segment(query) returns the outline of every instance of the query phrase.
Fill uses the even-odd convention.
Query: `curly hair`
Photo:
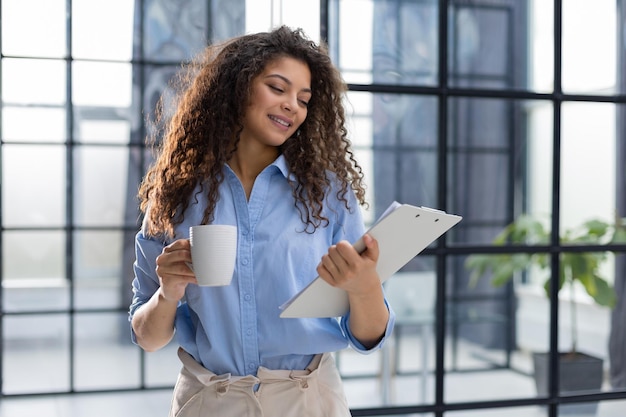
[[[312,96],[308,105],[308,114],[298,131],[279,148],[296,180],[291,183],[296,206],[307,231],[328,224],[328,220],[323,214],[323,203],[332,181],[338,182],[337,198],[348,208],[347,192],[353,191],[360,205],[366,205],[362,170],[355,158],[347,134],[343,101],[347,88],[339,72],[332,63],[325,44],[317,44],[305,37],[301,29],[293,30],[283,25],[273,31],[239,36],[219,45],[210,45],[194,60],[184,65],[173,85],[180,92],[175,112],[166,118],[162,98],[157,109],[158,129],[149,140],[156,151],[156,159],[145,175],[138,194],[141,212],[151,211],[146,233],[154,236],[158,235],[173,236],[175,226],[181,223],[197,186],[201,193],[206,193],[208,203],[202,223],[213,221],[213,212],[219,196],[218,188],[223,179],[223,167],[235,152],[243,128],[242,121],[249,102],[252,82],[274,60],[284,57],[291,57],[306,63],[310,69]]]

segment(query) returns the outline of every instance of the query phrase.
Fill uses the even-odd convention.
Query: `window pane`
[[[91,108],[74,108],[77,115],[75,119],[75,139],[84,143],[93,143],[127,144],[130,140],[130,132],[131,124],[129,120],[121,119],[119,113],[111,109]]]
[[[626,400],[612,400],[610,401],[604,401],[599,404],[597,414],[595,414],[599,416],[614,417],[619,417],[623,411],[626,407]]]
[[[596,0],[592,8],[585,0],[563,0],[563,41],[562,56],[563,74],[562,79],[564,92],[572,93],[614,94],[620,92],[616,85],[617,67],[617,42],[624,37],[617,31],[616,0]]]
[[[450,100],[449,115],[449,187],[451,207],[448,211],[463,215],[464,221],[450,233],[455,242],[491,244],[504,227],[523,212],[537,213],[541,216],[549,216],[551,204],[552,150],[552,105],[547,102],[516,100],[459,98]],[[526,194],[520,193],[521,188],[525,190]]]
[[[63,142],[67,139],[66,120],[66,113],[65,109],[60,107],[56,108],[31,106],[27,107],[6,106],[2,108],[2,133],[5,141],[34,142]]]
[[[516,274],[503,285],[495,285],[490,268],[483,278],[476,282],[470,281],[465,259],[456,257],[451,260],[447,299],[448,334],[446,340],[446,401],[470,401],[536,397],[535,383],[532,377],[532,359],[529,352],[537,350],[544,351],[548,345],[549,315],[549,304],[544,294],[530,291],[517,283],[520,277]],[[510,265],[509,260],[503,260],[502,266]],[[501,258],[492,257],[495,261]]]
[[[452,285],[459,290],[452,296],[459,301],[452,306],[457,312],[474,320],[482,313],[489,312],[494,320],[500,315],[512,321],[507,329],[514,330],[511,357],[512,370],[517,369],[521,375],[527,372],[533,383],[533,395],[548,396],[548,376],[549,354],[550,303],[546,289],[550,286],[549,254],[534,252],[530,258],[523,255],[471,255],[468,259],[482,259],[487,267],[482,279],[475,281],[467,281],[467,286]],[[589,281],[590,277],[581,275],[577,269],[589,263],[580,261],[585,257],[599,255],[611,262],[611,253],[562,253],[561,262],[566,266],[565,273],[566,281],[559,296],[559,355],[561,359],[559,373],[561,393],[567,395],[598,392],[609,386],[606,370],[609,366],[608,343],[611,331],[611,309],[602,303],[610,297],[602,293],[612,291],[612,276],[603,274],[602,267],[593,273],[606,280],[604,286],[596,281],[593,288],[602,301],[595,301],[580,283]],[[467,331],[464,337],[473,343],[472,350],[479,344],[493,343],[498,332],[482,333],[476,331]],[[503,302],[503,310],[490,311],[488,299],[492,303]],[[581,278],[572,286],[570,278]],[[518,266],[523,268],[516,272],[511,271]],[[504,375],[499,376],[501,382],[505,380]],[[579,354],[571,356],[574,349]],[[458,333],[463,337],[462,327]]]
[[[60,231],[5,231],[3,237],[3,283],[5,290],[3,294],[3,306],[6,311],[16,311],[53,310],[67,308],[69,302],[65,266],[65,234]]]
[[[131,290],[125,286],[126,281],[122,279],[122,262],[124,233],[120,231],[93,231],[75,232],[74,237],[74,271],[75,275],[74,284],[74,297],[75,307],[79,309],[114,308],[126,308],[124,293]]]
[[[84,390],[114,388],[128,388],[137,387],[140,382],[139,350],[135,345],[131,344],[127,335],[129,331],[127,313],[75,313],[74,318],[75,322],[74,337],[75,344],[74,358],[75,386],[77,390]]]
[[[29,105],[36,104],[63,105],[66,101],[66,64],[62,61],[22,59],[13,59],[3,58],[2,63],[2,94],[3,102],[7,104],[20,104]]]
[[[373,159],[374,169],[373,177],[376,194],[375,199],[378,209],[384,210],[390,202],[395,200],[408,204],[437,208],[436,190],[437,184],[437,149],[436,145],[437,129],[436,121],[437,113],[437,98],[421,96],[374,94],[373,99],[373,110],[372,119],[374,123],[373,141],[374,153]]]
[[[8,227],[22,226],[26,227],[49,226],[62,226],[65,222],[65,150],[64,146],[14,145],[3,145],[2,152],[2,176],[4,181],[2,191],[2,216],[3,226]]]
[[[338,0],[330,2],[331,21],[336,21],[336,44],[331,44],[331,51],[347,82],[352,83],[412,84],[431,85],[437,82],[437,53],[438,13],[437,1],[431,0],[417,2],[362,0]]]
[[[348,403],[351,409],[367,408],[379,406],[385,403],[385,390],[390,388],[385,386],[381,374],[385,358],[389,353],[386,349],[382,349],[365,356],[359,354],[353,350],[349,349],[345,349],[335,353],[336,361],[340,374],[341,374]]]
[[[510,417],[548,417],[548,411],[546,407],[540,406],[518,406],[516,407],[472,410],[454,411],[447,412],[446,415],[450,417],[499,417],[503,416]],[[476,387],[476,383],[468,384],[468,391],[472,391],[471,388]]]
[[[2,55],[10,55],[48,57],[56,57],[60,58],[66,55],[66,0],[3,0],[1,4],[2,26]]]
[[[585,221],[596,219],[612,222],[615,215],[616,162],[616,105],[608,103],[564,103],[562,107],[562,118],[563,122],[561,146],[562,167],[561,172],[561,226],[564,230],[576,228]]]
[[[275,0],[245,0],[245,17],[246,21],[245,24],[246,32],[253,33],[262,31],[266,31],[272,26],[273,18],[273,10],[272,5]],[[310,1],[305,3],[311,3]]]
[[[151,61],[168,62],[180,62],[188,59],[202,50],[207,43],[208,19],[210,12],[208,8],[210,2],[200,1],[186,2],[183,8],[178,2],[149,1],[137,3],[143,5],[143,25],[139,26],[140,19],[135,19],[135,34],[143,36],[140,43],[138,38],[134,41],[139,45],[143,45],[143,58]],[[238,2],[222,2],[219,4],[223,7],[231,3],[237,5]],[[213,28],[215,32],[219,33],[219,28]],[[143,29],[143,34],[139,31]]]
[[[146,385],[149,387],[164,387],[174,386],[181,367],[181,363],[177,355],[178,345],[174,340],[163,348],[157,351],[145,354],[145,371]],[[130,332],[128,336],[130,339]]]
[[[529,25],[526,30],[528,38],[528,59],[529,59],[527,80],[529,89],[539,92],[552,92],[554,89],[554,2],[541,0],[528,0],[529,8]]]
[[[290,0],[245,0],[245,33],[252,33],[271,30],[279,24],[283,23],[293,28],[302,28],[305,34],[314,41],[319,41],[320,27],[320,2],[314,1]],[[228,6],[235,6],[237,2],[228,2]]]
[[[130,61],[132,53],[133,13],[134,2],[125,0],[72,0],[72,53],[75,58],[104,59]],[[111,29],[114,21],[114,30]]]
[[[131,64],[104,63],[98,62],[74,62],[73,67],[73,104],[79,106],[87,106],[110,107],[118,109],[123,114],[128,111],[131,101],[132,86],[131,75]]]
[[[614,254],[603,252],[562,253],[561,260],[566,280],[559,294],[559,376],[560,392],[567,395],[599,392],[610,385],[605,370],[610,367],[608,344],[611,331],[611,313],[616,294],[613,288],[614,276]],[[570,408],[594,410],[597,404],[585,404],[569,405],[561,409]],[[548,366],[548,360],[544,354],[535,359],[536,366]],[[541,389],[547,391],[547,383],[543,383]],[[589,269],[597,263],[597,268]]]
[[[434,402],[435,334],[436,322],[435,309],[437,277],[433,269],[411,271],[412,268],[405,268],[385,283],[385,294],[390,305],[396,313],[396,323],[394,329],[393,340],[387,348],[390,352],[391,398],[395,405],[425,404]],[[431,264],[422,266],[429,268],[434,267],[434,259],[426,257],[421,257],[420,262]]]
[[[128,169],[128,148],[86,146],[75,149],[74,158],[75,169],[74,176],[75,193],[74,204],[74,211],[76,223],[82,225],[103,226],[101,225],[118,226],[123,226],[126,206],[129,202],[126,198],[131,194],[133,202],[137,190],[127,191]]]
[[[137,76],[133,79],[134,90],[132,98],[134,111],[139,113],[133,114],[133,120],[137,120],[145,121],[145,128],[148,135],[153,134],[155,129],[156,110],[159,100],[163,100],[163,105],[165,110],[171,112],[175,108],[174,97],[174,93],[170,87],[170,83],[178,73],[181,67],[164,65],[162,66],[146,66],[141,69],[142,72],[141,77]],[[144,143],[145,137],[140,130],[133,130],[133,143]],[[133,128],[139,128],[139,124],[134,124]]]
[[[13,394],[68,391],[70,387],[69,376],[69,316],[65,314],[47,314],[28,316],[3,316],[3,323],[3,394]]]
[[[308,37],[316,42],[319,42],[320,24],[320,2],[312,1],[303,2],[302,0],[280,0],[281,21],[293,28],[302,28],[304,32]]]
[[[486,7],[482,4],[474,5],[460,5],[452,8],[451,26],[449,68],[451,85],[458,86],[492,88],[512,87],[512,82],[509,78],[512,69],[509,57],[517,54],[508,55],[510,51],[514,53],[513,22],[521,17],[521,10],[516,12],[515,6],[503,2],[500,7]],[[520,22],[520,26],[525,23]]]
[[[372,103],[372,99],[373,95],[369,93],[357,93],[353,92],[349,94],[352,100],[350,104],[354,106],[354,113],[348,112],[348,134],[354,148],[371,148],[373,141],[373,132]],[[359,99],[354,101],[355,97]]]
[[[356,152],[357,160],[364,170],[367,189],[367,196],[370,206],[366,219],[377,218],[394,199],[403,203],[435,207],[436,201],[436,127],[437,99],[429,96],[414,96],[399,94],[377,94],[358,92],[351,92],[348,97],[347,110],[349,137]]]
[[[552,91],[553,67],[553,15],[552,6],[540,1],[524,0],[507,0],[496,2],[457,3],[450,8],[449,61],[449,82],[451,86],[496,89],[528,89],[542,91]]]

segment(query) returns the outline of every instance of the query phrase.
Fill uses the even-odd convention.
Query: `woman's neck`
[[[264,151],[243,149],[240,146],[227,163],[239,179],[243,186],[247,197],[249,199],[256,177],[279,156],[279,152],[277,148],[266,148]]]

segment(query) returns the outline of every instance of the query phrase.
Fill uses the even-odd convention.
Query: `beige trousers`
[[[217,375],[202,366],[183,350],[179,348],[178,355],[183,364],[174,391],[169,417],[341,417],[351,416],[340,377],[332,355],[328,353],[317,355],[306,370],[270,370],[262,367],[258,368],[257,377],[251,375],[240,377],[228,374]],[[258,389],[254,389],[258,383]]]

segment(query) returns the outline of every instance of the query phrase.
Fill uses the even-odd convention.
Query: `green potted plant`
[[[611,308],[615,305],[616,297],[612,286],[601,273],[601,267],[607,256],[605,252],[564,252],[561,254],[558,289],[562,289],[566,285],[572,292],[570,299],[571,329],[571,349],[566,352],[559,352],[559,381],[561,393],[589,390],[600,390],[603,378],[603,359],[578,351],[577,306],[573,294],[575,283],[579,283],[596,304]],[[469,256],[464,264],[471,272],[468,285],[475,286],[480,279],[490,276],[492,286],[503,286],[519,273],[533,267],[550,272],[550,253],[477,254]],[[583,244],[602,245],[626,241],[626,230],[623,219],[618,219],[614,224],[593,218],[577,227],[564,230],[561,236],[561,243],[565,245],[578,245]],[[550,232],[539,219],[524,214],[506,227],[492,242],[500,246],[507,244],[546,245],[550,240]],[[549,361],[549,353],[537,352],[532,354],[538,395],[548,395],[547,369]],[[584,412],[595,412],[596,404],[572,404],[560,407],[563,414],[569,411],[580,412],[581,405],[589,408]],[[550,296],[550,277],[544,283],[545,295]]]

